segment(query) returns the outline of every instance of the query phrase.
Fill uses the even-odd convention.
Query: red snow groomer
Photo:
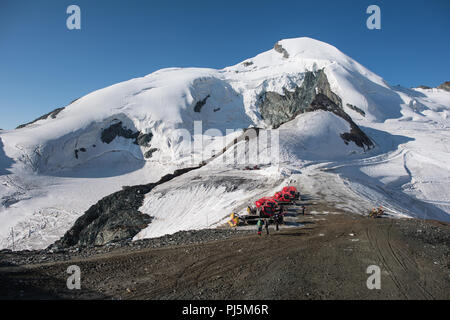
[[[293,198],[295,200],[299,200],[300,198],[300,194],[297,189],[296,187],[292,186],[287,186],[282,189],[282,192],[287,193],[289,193],[292,199]]]
[[[255,202],[255,205],[257,209],[260,213],[260,217],[271,217],[277,213],[281,212],[281,209],[277,201],[272,197],[263,197]]]
[[[280,191],[275,193],[273,198],[280,204],[282,205],[286,204],[290,204],[293,199],[293,198],[289,192]]]

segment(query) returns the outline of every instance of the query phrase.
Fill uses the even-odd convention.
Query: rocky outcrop
[[[128,139],[135,139],[135,142],[137,145],[136,140],[139,136],[139,132],[134,132],[130,129],[124,128],[121,121],[118,122],[111,125],[107,128],[102,130],[101,135],[101,141],[108,144],[112,142],[115,138],[119,136]]]
[[[139,133],[138,137],[136,139],[135,143],[140,146],[147,147],[151,146],[150,145],[150,142],[153,136],[153,134],[151,133]]]
[[[441,89],[448,91],[450,91],[450,81],[447,81],[443,83],[436,88]]]
[[[279,127],[282,124],[295,118],[295,116],[308,108],[318,92],[326,96],[338,106],[342,108],[342,102],[341,98],[332,92],[328,80],[324,71],[320,70],[316,72],[305,72],[305,77],[302,84],[292,92],[285,89],[283,96],[275,92],[265,92],[260,95],[259,99],[260,103],[259,107],[260,113],[265,122],[275,128]]]
[[[318,93],[308,108],[303,111],[308,112],[320,110],[331,112],[338,116],[342,118],[349,123],[351,130],[347,133],[341,133],[340,136],[345,142],[347,144],[351,141],[355,143],[358,146],[366,150],[373,148],[373,143],[361,129],[355,124],[351,118],[342,108],[337,105],[330,99],[326,95]]]
[[[365,117],[365,112],[361,109],[354,105],[347,103],[346,106],[356,112],[360,114]]]
[[[76,149],[74,150],[75,158],[78,159],[78,153],[81,152],[85,152],[87,151],[86,148],[78,148],[80,149]]]
[[[134,131],[123,126],[122,121],[117,122],[111,125],[107,128],[102,130],[101,135],[101,141],[108,144],[112,142],[115,138],[119,136],[128,139],[134,139],[133,143],[140,146],[148,147],[151,140],[153,136],[152,133],[142,133],[138,131],[134,132]]]
[[[283,58],[289,58],[289,54],[286,49],[282,47],[282,45],[277,42],[274,46],[274,50],[282,54],[283,54]]]
[[[34,120],[25,124],[20,125],[16,127],[16,129],[20,129],[32,124],[40,120],[45,120],[49,118],[55,119],[58,114],[63,110],[65,109],[65,107],[61,107],[54,110]]]
[[[194,107],[194,111],[196,112],[200,112],[202,107],[205,105],[207,100],[210,96],[211,95],[207,95],[205,98],[199,101],[198,101]]]
[[[18,129],[23,128],[40,120],[45,120],[49,118],[50,117],[51,119],[55,119],[59,113],[65,109],[65,107],[60,107],[62,108],[57,108],[50,112],[32,121],[25,124],[20,125],[17,127],[15,128]],[[80,99],[78,98],[69,103],[67,106],[68,106]]]
[[[156,148],[150,148],[149,150],[144,153],[144,158],[149,159],[147,158],[151,158],[154,152],[158,151],[158,149]]]
[[[374,146],[372,141],[367,136],[353,121],[351,117],[343,110],[341,98],[332,92],[326,74],[322,69],[316,72],[306,72],[303,83],[293,91],[284,90],[284,96],[274,92],[266,92],[261,95],[259,108],[261,115],[265,122],[274,128],[278,128],[282,124],[292,120],[301,113],[310,112],[320,110],[331,112],[347,121],[351,128],[350,132],[343,133],[339,136],[348,144],[351,141],[365,150],[371,149]],[[352,105],[347,104],[347,106],[365,116],[364,111]]]
[[[123,190],[114,193],[105,197],[91,207],[79,218],[76,221],[72,228],[59,240],[52,245],[51,248],[66,248],[76,246],[86,246],[103,245],[111,242],[120,241],[134,237],[137,233],[151,223],[152,217],[141,213],[138,209],[142,206],[146,194],[159,185],[200,167],[191,167],[177,170],[172,174],[168,174],[162,177],[158,182],[128,187],[124,187]]]

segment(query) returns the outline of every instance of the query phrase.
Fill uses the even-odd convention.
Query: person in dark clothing
[[[305,215],[305,208],[306,210],[305,206],[302,206],[302,215]]]
[[[275,221],[276,231],[279,231],[279,225],[280,219],[279,214],[275,214],[274,219]]]
[[[269,224],[268,219],[265,219],[264,222],[267,235],[269,235]]]

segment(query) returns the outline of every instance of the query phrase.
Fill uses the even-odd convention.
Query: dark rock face
[[[151,138],[152,140],[153,134],[151,133],[139,133],[138,137],[137,138],[135,143],[139,145],[140,146],[148,147],[150,144]]]
[[[137,139],[139,135],[139,132],[133,132],[132,130],[125,128],[122,126],[122,122],[121,121],[114,124],[103,130],[101,134],[101,138],[102,142],[109,144],[110,143],[118,136],[120,136],[129,139]]]
[[[448,91],[450,91],[450,81],[447,81],[443,83],[436,88],[441,89]]]
[[[55,119],[58,114],[63,110],[65,109],[65,107],[61,107],[54,110],[34,120],[25,124],[20,125],[17,127],[15,128],[18,129],[23,128],[40,120],[44,120],[49,118]]]
[[[78,159],[78,153],[81,152],[85,152],[87,151],[86,148],[78,148],[80,149],[76,149],[74,150],[75,158]]]
[[[284,89],[284,95],[281,95],[275,92],[265,92],[258,98],[261,102],[259,108],[262,118],[275,129],[282,124],[295,118],[296,115],[306,110],[314,99],[317,93],[322,93],[335,103],[337,106],[342,107],[342,102],[341,98],[332,92],[325,73],[322,69],[316,72],[305,72],[305,78],[301,86],[296,88],[294,93]]]
[[[138,185],[129,187],[125,187],[121,190],[105,197],[87,210],[84,215],[77,219],[72,228],[59,240],[49,247],[54,248],[66,248],[74,246],[86,246],[103,245],[110,242],[121,241],[134,237],[137,233],[151,223],[152,217],[141,213],[137,210],[142,206],[146,193],[150,192],[153,188],[174,178],[188,172],[199,168],[199,166],[177,170],[172,174],[168,174],[164,176],[157,182],[144,185]]]
[[[60,247],[68,247],[76,245],[84,246],[89,245],[101,245],[113,241],[131,237],[151,222],[151,217],[142,214],[138,210],[144,199],[143,186],[134,186],[114,193],[102,199],[86,211],[84,215],[79,218],[71,229],[55,244]]]
[[[431,87],[424,85],[419,85],[418,88],[425,89],[431,89]]]
[[[361,129],[356,125],[348,114],[344,112],[345,111],[326,96],[326,95],[319,93],[314,99],[311,104],[304,112],[309,112],[313,111],[320,110],[331,112],[347,121],[351,127],[351,131],[348,133],[343,133],[339,136],[348,144],[349,141],[353,141],[357,145],[365,150],[369,150],[374,146],[373,143]]]
[[[357,107],[354,105],[348,103],[345,105],[351,109],[365,117],[365,112],[361,109]]]
[[[17,127],[15,128],[18,129],[23,128],[40,120],[44,120],[49,118],[55,119],[59,113],[65,109],[65,107],[60,107],[62,108],[58,108],[40,117],[28,123],[20,125]],[[68,105],[70,105],[78,100],[80,98],[77,98],[69,103]]]
[[[145,158],[147,159],[152,157],[153,153],[159,150],[156,148],[152,148],[150,149],[149,150],[145,152],[144,157]]]
[[[148,146],[153,136],[152,133],[142,133],[138,131],[134,132],[130,129],[124,127],[121,121],[111,125],[107,128],[102,130],[101,137],[102,142],[109,144],[117,137],[119,136],[123,137],[127,139],[134,139],[133,143],[140,146]]]
[[[274,50],[282,54],[283,54],[283,58],[289,58],[289,54],[286,49],[285,49],[277,42],[274,46]]]
[[[351,140],[358,146],[366,150],[370,149],[374,146],[373,143],[357,125],[353,121],[349,115],[343,110],[341,98],[332,92],[326,74],[322,69],[316,72],[306,72],[303,84],[292,92],[284,89],[284,96],[274,92],[265,92],[260,97],[261,102],[259,108],[262,118],[272,127],[277,128],[282,124],[292,120],[298,115],[302,113],[320,110],[331,112],[342,118],[348,122],[351,128],[350,132],[340,134],[341,138],[347,143]],[[352,105],[347,104],[347,106],[365,116],[364,111]]]
[[[207,95],[205,98],[199,101],[198,101],[194,107],[194,111],[196,112],[200,112],[202,107],[205,105],[207,100],[210,96],[211,95]]]

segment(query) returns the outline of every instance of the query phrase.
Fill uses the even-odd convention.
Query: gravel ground
[[[341,214],[297,215],[301,227],[285,228],[276,233],[272,226],[269,235],[257,236],[254,230],[209,230],[182,232],[161,238],[130,243],[118,243],[114,245],[53,253],[45,251],[10,253],[0,252],[0,298],[7,299],[422,299],[450,299],[449,247],[450,225],[444,223],[411,219],[391,219],[387,218],[371,219],[359,215]],[[81,268],[82,290],[70,290],[66,288],[67,267],[75,264]],[[378,265],[381,271],[381,290],[369,290],[365,284],[369,275],[366,271],[369,265]]]
[[[156,238],[133,241],[129,240],[111,243],[103,246],[79,247],[74,247],[66,249],[52,250],[54,249],[35,250],[31,251],[27,250],[14,252],[10,250],[0,250],[0,266],[16,265],[17,266],[53,262],[66,261],[91,257],[108,253],[115,253],[132,252],[144,249],[158,248],[194,244],[198,245],[203,243],[237,237],[250,234],[255,232],[254,230],[240,229],[205,229],[203,230],[181,231],[171,235],[167,235]]]

